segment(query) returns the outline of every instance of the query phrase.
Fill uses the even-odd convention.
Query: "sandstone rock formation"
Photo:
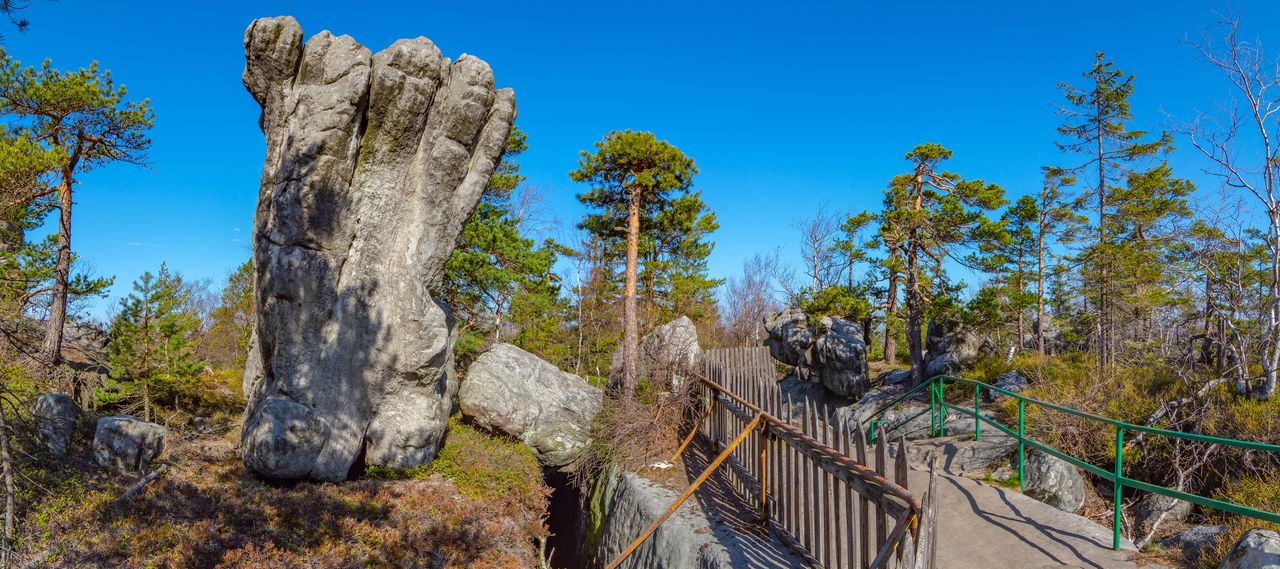
[[[988,353],[992,348],[978,334],[957,322],[943,322],[931,321],[927,328],[924,360],[925,364],[925,377],[929,378],[941,375],[957,375],[981,355]]]
[[[810,327],[808,316],[799,309],[791,308],[765,316],[764,326],[768,335],[765,343],[774,359],[796,367],[796,377],[801,380],[820,383],[833,393],[851,399],[860,398],[869,386],[866,346],[860,324],[835,317],[823,317],[818,327]]]
[[[1251,529],[1244,534],[1232,547],[1219,566],[1220,569],[1280,569],[1280,533],[1271,530],[1257,529]]]
[[[260,120],[267,148],[255,218],[254,251],[256,320],[245,383],[249,401],[242,435],[245,465],[262,476],[343,480],[362,455],[367,464],[396,467],[426,463],[438,452],[457,382],[452,377],[453,316],[427,292],[439,283],[444,264],[502,153],[515,112],[512,91],[495,89],[489,65],[467,54],[452,63],[426,38],[399,41],[375,55],[351,38],[322,31],[304,43],[301,28],[291,17],[256,19],[246,31],[244,84],[263,109]]]
[[[31,412],[35,421],[37,438],[55,456],[64,456],[67,452],[78,420],[82,414],[81,409],[70,396],[63,394],[45,394],[38,397],[31,406]]]
[[[129,415],[117,415],[98,419],[93,444],[93,452],[95,461],[99,466],[119,472],[143,473],[150,463],[162,454],[169,431],[162,426],[139,419]]]
[[[563,371],[534,355],[508,344],[498,344],[478,357],[469,367],[459,393],[459,401],[463,414],[483,427],[505,433],[521,440],[532,449],[544,465],[558,467],[572,464],[589,443],[591,422],[602,408],[603,393],[578,376]]]
[[[992,384],[993,386],[1011,392],[1018,393],[1029,387],[1029,380],[1019,372],[1015,370],[1011,370],[1003,373],[996,377]],[[1008,397],[1005,393],[989,389],[984,389],[982,393],[985,400],[989,402],[994,402]]]
[[[1085,498],[1085,484],[1084,479],[1078,468],[1071,464],[1045,453],[1033,450],[1027,453],[1024,470],[1026,477],[1023,493],[1065,512],[1076,513],[1083,506]]]
[[[683,385],[685,380],[698,364],[701,353],[696,326],[687,316],[682,316],[672,321],[657,327],[640,341],[639,350],[638,373],[640,377],[648,378],[676,391]],[[622,350],[620,346],[612,356],[610,377],[620,377],[622,366]]]

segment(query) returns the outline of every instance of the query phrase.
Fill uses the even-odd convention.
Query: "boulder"
[[[55,456],[64,456],[69,448],[78,421],[83,412],[71,396],[60,394],[42,394],[32,403],[31,410],[35,423],[37,439]]]
[[[1011,370],[1003,373],[996,377],[992,385],[1001,389],[1017,393],[1022,391],[1029,386],[1029,380],[1019,372],[1015,370]],[[1008,397],[1005,393],[984,388],[983,393],[984,398],[989,402],[995,402]]]
[[[683,316],[656,328],[640,340],[639,348],[638,375],[657,382],[676,391],[682,387],[690,373],[696,370],[701,353],[696,326],[688,317]],[[622,350],[620,345],[612,356],[610,377],[620,377],[622,366]]]
[[[782,311],[764,315],[764,327],[767,335],[763,343],[769,348],[772,358],[790,366],[799,367],[807,361],[808,352],[813,343],[813,333],[809,328],[807,314],[798,308],[789,308]]]
[[[1024,468],[1026,478],[1023,490],[1025,494],[1065,512],[1076,513],[1083,505],[1085,497],[1085,481],[1077,467],[1043,452],[1032,450],[1027,453]]]
[[[1227,530],[1227,526],[1221,525],[1202,525],[1192,527],[1182,532],[1160,541],[1161,546],[1167,549],[1180,549],[1185,560],[1193,566],[1197,564],[1206,549],[1214,545],[1222,534]]]
[[[1161,527],[1167,528],[1172,524],[1184,521],[1190,515],[1193,505],[1189,502],[1154,493],[1148,493],[1139,500],[1135,508],[1135,517],[1134,522],[1140,536],[1145,536],[1152,533]]]
[[[1280,533],[1271,530],[1251,529],[1244,534],[1232,547],[1220,564],[1219,569],[1280,569]]]
[[[924,359],[925,363],[926,377],[933,377],[939,375],[957,375],[961,370],[970,365],[980,356],[988,354],[991,350],[989,343],[973,330],[957,322],[947,322],[931,321],[928,325],[926,331]]]
[[[764,323],[768,335],[764,341],[774,359],[795,367],[798,380],[820,383],[834,394],[851,399],[857,399],[865,393],[870,385],[866,354],[866,346],[861,325],[841,318],[823,317],[819,326],[810,328],[808,316],[800,309],[791,308],[765,316]]]
[[[129,415],[117,415],[98,419],[93,444],[94,459],[99,466],[119,472],[128,472],[143,473],[150,463],[162,454],[169,430],[157,424],[148,422]]]
[[[511,90],[496,90],[489,65],[466,54],[451,63],[427,38],[400,40],[375,55],[351,38],[322,31],[304,42],[301,27],[290,17],[256,19],[246,30],[244,84],[262,109],[259,122],[267,143],[254,223],[253,246],[255,320],[245,381],[248,403],[242,435],[243,460],[250,470],[267,477],[342,481],[361,458],[368,466],[405,467],[429,463],[440,447],[456,388],[453,367],[454,319],[448,307],[431,297],[463,226],[476,205],[502,153],[516,111]]]
[[[890,370],[882,372],[873,380],[873,384],[886,385],[894,385],[908,383],[913,379],[912,369],[904,369]]]
[[[565,372],[533,355],[509,344],[498,344],[477,358],[469,367],[459,393],[459,402],[464,415],[482,427],[501,432],[521,440],[533,450],[543,464],[554,467],[562,467],[573,463],[590,442],[591,422],[602,408],[603,393],[578,376]]]

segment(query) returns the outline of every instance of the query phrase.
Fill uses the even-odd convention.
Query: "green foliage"
[[[248,260],[242,264],[230,275],[219,296],[218,304],[210,313],[210,322],[202,337],[199,347],[200,356],[218,367],[236,372],[243,372],[254,321],[253,294],[254,273],[252,261]]]
[[[528,322],[511,318],[517,299],[553,302],[559,295],[559,288],[551,277],[559,245],[549,241],[539,245],[522,230],[523,219],[513,203],[513,193],[524,180],[517,157],[527,149],[527,135],[517,127],[510,133],[506,149],[475,210],[464,227],[458,245],[447,262],[440,294],[461,320],[459,360],[465,364],[483,345],[490,334],[500,340],[505,327],[514,327],[517,335]]]
[[[862,322],[870,316],[870,304],[863,295],[845,285],[838,285],[823,288],[816,294],[811,294],[807,291],[801,293],[799,306],[811,319],[811,326],[820,321],[823,316],[834,316],[857,322]]]
[[[194,399],[195,380],[203,365],[196,355],[198,317],[186,309],[186,298],[180,277],[169,272],[164,264],[155,275],[146,271],[133,285],[134,292],[121,300],[121,310],[111,324],[108,362],[118,390],[100,392],[103,402],[137,393],[142,399],[145,418],[150,420],[154,398],[171,399],[177,408],[181,398]]]
[[[942,170],[942,164],[952,156],[951,151],[939,145],[930,143],[917,146],[905,156],[912,167],[911,172],[894,177],[886,190],[881,222],[881,241],[888,249],[891,270],[901,275],[907,315],[905,328],[913,366],[917,371],[917,381],[923,381],[923,340],[921,335],[934,300],[952,298],[954,290],[947,281],[943,260],[957,257],[960,249],[969,247],[989,236],[986,212],[1004,204],[1003,188],[977,180],[963,180],[959,175]]]
[[[542,475],[536,456],[521,442],[487,434],[464,422],[456,415],[450,419],[449,427],[443,447],[431,464],[411,468],[367,467],[365,475],[371,478],[398,480],[421,479],[436,473],[450,479],[464,496],[478,500],[502,497],[524,497],[531,501],[541,499]]]

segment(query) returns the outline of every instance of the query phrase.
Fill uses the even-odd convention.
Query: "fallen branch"
[[[168,465],[162,465],[147,474],[123,493],[116,501],[121,502],[126,500],[144,488],[148,484],[156,479],[166,471]]]

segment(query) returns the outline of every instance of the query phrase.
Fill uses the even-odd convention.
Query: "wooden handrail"
[[[689,485],[678,499],[660,516],[635,539],[623,552],[607,565],[607,569],[615,569],[627,558],[645,541],[692,495],[701,484],[707,480],[717,467],[727,459],[730,455],[748,436],[760,424],[762,416],[758,414],[723,452],[712,461],[693,483]]]

